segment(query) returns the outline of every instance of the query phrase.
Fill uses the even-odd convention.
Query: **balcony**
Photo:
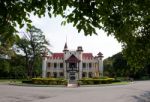
[[[67,68],[67,72],[79,72],[78,68]]]

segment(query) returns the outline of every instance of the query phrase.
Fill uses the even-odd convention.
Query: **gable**
[[[74,55],[72,55],[65,61],[67,62],[74,63],[75,62],[76,63],[81,61]]]

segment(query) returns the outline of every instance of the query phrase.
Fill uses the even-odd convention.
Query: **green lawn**
[[[22,79],[0,79],[0,83],[21,83],[22,81]]]
[[[121,81],[123,82],[115,82],[111,84],[113,85],[125,85],[130,83],[126,81]]]

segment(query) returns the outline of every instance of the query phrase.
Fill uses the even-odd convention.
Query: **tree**
[[[98,0],[75,0],[74,3],[72,12],[66,16],[67,22],[72,22],[77,29],[78,29],[79,33],[82,29],[86,35],[91,35],[92,33],[96,33],[96,32],[95,28],[102,29],[107,32],[108,35],[114,35],[117,40],[122,43],[124,51],[123,51],[131,65],[133,66],[137,66],[144,67],[145,63],[150,60],[149,54],[150,56],[150,45],[149,41],[150,35],[150,7],[149,9],[150,4],[149,0]]]
[[[19,26],[21,29],[24,25],[28,25],[26,26],[31,27],[31,22],[32,22],[30,18],[31,13],[38,16],[39,17],[45,16],[46,11],[47,12],[50,18],[51,17],[53,13],[56,17],[56,15],[62,15],[63,17],[64,12],[70,4],[73,1],[71,0],[0,0],[0,37],[7,36],[7,35],[11,35],[17,32],[16,27],[17,26]]]
[[[87,35],[92,35],[94,32],[96,35],[96,28],[101,29],[102,29],[107,32],[108,35],[114,35],[116,39],[122,43],[125,50],[124,51],[129,55],[128,51],[126,52],[126,48],[127,49],[131,46],[133,50],[136,49],[137,53],[134,53],[134,51],[131,51],[135,57],[138,52],[139,54],[138,61],[132,60],[132,62],[137,63],[137,64],[142,66],[140,63],[142,60],[144,64],[150,58],[148,57],[150,48],[149,44],[150,26],[150,7],[149,9],[150,4],[149,0],[14,0],[1,0],[0,3],[0,32],[1,36],[5,36],[10,33],[14,33],[16,31],[15,27],[18,23],[22,28],[24,24],[26,21],[29,28],[30,26],[31,21],[29,17],[31,12],[35,15],[37,15],[40,17],[45,15],[46,11],[48,11],[49,16],[53,15],[54,14],[55,16],[60,15],[67,20],[62,23],[62,24],[69,23],[73,23],[73,25],[77,28],[79,32],[83,30],[86,36]],[[146,48],[144,48],[140,45],[145,45],[146,43]],[[137,45],[140,50],[139,52],[137,48],[137,47]],[[140,59],[140,57],[142,57],[145,59]],[[137,43],[139,44],[134,44]]]
[[[115,71],[116,75],[121,76],[130,76],[130,74],[132,74],[132,69],[131,68],[128,64],[126,59],[123,57],[122,53],[119,53],[115,54],[113,57],[112,55],[113,60],[113,64],[112,65]],[[130,72],[131,72],[131,73],[130,73]]]
[[[145,64],[143,68],[139,68],[139,66],[135,67],[130,66],[127,61],[125,57],[123,55],[121,51],[120,53],[118,53],[110,57],[105,59],[104,62],[104,75],[112,77],[131,77],[137,80],[145,79],[149,79],[150,77],[150,68],[149,70],[150,64]]]
[[[104,73],[106,73],[106,75],[113,77],[127,77],[134,76],[134,74],[139,70],[133,70],[135,69],[130,67],[132,66],[128,65],[127,61],[123,56],[121,52],[120,52],[116,54],[111,57],[108,58],[104,60]]]
[[[64,4],[63,1],[62,0],[56,1],[58,0],[0,0],[0,54],[7,54],[9,53],[5,53],[10,51],[10,49],[13,45],[16,40],[15,37],[17,32],[16,28],[18,25],[21,29],[24,25],[27,25],[30,29],[31,27],[31,23],[32,21],[30,19],[30,14],[33,13],[34,15],[38,15],[39,17],[44,16],[46,11],[48,11],[49,16],[51,17],[51,14],[61,14],[64,8],[60,7],[59,9],[59,7],[60,4]],[[66,8],[67,4],[66,6],[64,5]],[[56,3],[59,3],[59,5],[58,4]]]
[[[6,79],[4,78],[17,79],[23,79],[27,78],[27,71],[25,65],[26,65],[25,61],[25,57],[21,55],[17,54],[13,56],[12,55],[11,59],[8,59],[0,58],[0,78]],[[40,56],[39,55],[36,59],[34,67],[35,67],[33,73],[34,71],[34,75],[36,76],[40,76],[41,72],[41,65],[42,61]]]
[[[103,61],[104,67],[104,76],[114,77],[115,75],[115,73],[113,72],[115,72],[112,67],[112,58],[110,57],[108,58],[107,58]]]
[[[0,78],[8,77],[8,75],[10,71],[10,65],[8,59],[1,59],[0,57]]]
[[[4,36],[2,35],[0,35],[0,56],[6,56],[4,55],[13,56],[15,54],[14,49],[13,51],[12,47],[14,43],[15,42],[16,42],[19,37],[18,35],[13,35],[9,34]]]
[[[33,72],[36,59],[37,58],[41,55],[41,51],[44,50],[42,49],[47,47],[47,45],[49,45],[48,41],[46,40],[44,34],[43,36],[43,32],[39,29],[33,26],[32,25],[31,29],[28,29],[26,34],[25,34],[23,38],[20,39],[17,43],[18,48],[25,54],[25,59],[27,72],[29,77],[32,77],[33,76]]]
[[[41,75],[42,73],[42,59],[41,55],[40,55],[36,57],[34,66],[33,75],[35,77],[43,76]]]
[[[6,75],[10,78],[17,79],[22,79],[27,77],[26,72],[25,64],[24,59],[25,59],[24,56],[18,54],[14,54],[16,55],[10,58],[12,59],[9,59],[10,69],[10,71],[8,75]]]

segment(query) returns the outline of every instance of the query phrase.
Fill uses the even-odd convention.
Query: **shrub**
[[[143,76],[142,75],[141,80],[150,80],[150,77],[148,76]]]
[[[67,80],[60,78],[32,78],[32,83],[34,84],[47,85],[66,85],[67,81]]]
[[[22,83],[32,84],[32,80],[23,80]]]
[[[85,78],[78,80],[78,83],[82,85],[90,85],[103,84],[109,84],[113,82],[114,78],[110,78],[106,77],[108,78]]]

